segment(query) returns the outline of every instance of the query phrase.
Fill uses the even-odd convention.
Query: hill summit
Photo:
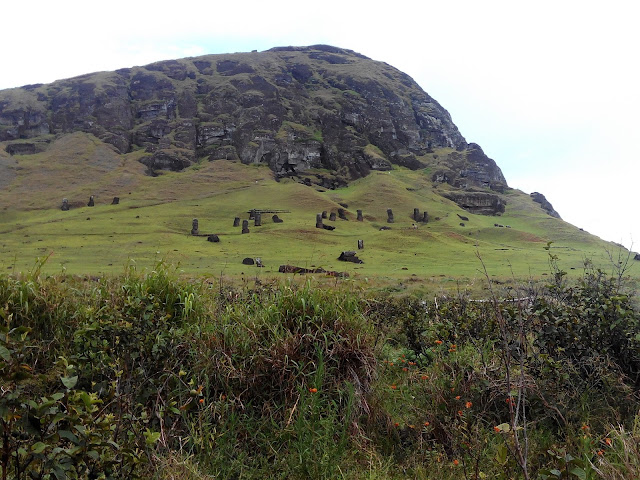
[[[122,154],[141,149],[146,153],[140,159],[147,167],[147,174],[156,175],[163,170],[179,171],[201,160],[238,160],[246,164],[268,164],[276,177],[302,177],[309,183],[335,189],[374,170],[390,170],[394,164],[417,170],[431,165],[433,180],[461,188],[480,187],[502,191],[507,183],[499,168],[476,144],[468,144],[445,110],[407,75],[383,62],[374,61],[353,51],[326,45],[304,47],[280,47],[261,52],[212,55],[159,62],[144,66],[90,74],[43,85],[30,85],[0,92],[0,141],[7,142],[6,151],[13,155],[33,153],[44,150],[52,136],[80,131],[92,134]],[[434,150],[447,148],[446,156],[433,155]]]

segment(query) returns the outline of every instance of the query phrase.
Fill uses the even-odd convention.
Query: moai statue
[[[69,206],[68,200],[67,198],[63,198],[62,203],[61,210],[64,211],[68,211],[70,207]]]
[[[233,227],[236,227],[240,226],[240,219],[239,217],[235,217],[234,220]]]
[[[325,219],[327,218],[327,212],[326,210],[322,212],[322,218]]]
[[[393,214],[392,209],[387,209],[387,214],[388,216],[387,223],[394,223],[394,218]]]
[[[424,223],[428,223],[429,217],[427,211],[425,211],[423,215],[422,222]]]
[[[219,236],[215,234],[212,234],[207,237],[207,241],[215,243],[219,243],[220,241]]]
[[[88,204],[89,207],[93,207],[94,205],[94,196],[92,195],[91,194]]]
[[[344,209],[343,208],[339,208],[338,211],[338,217],[343,220],[348,220],[346,216],[346,213]]]
[[[248,220],[243,220],[242,223],[242,234],[247,234],[250,232],[248,226]]]
[[[119,199],[120,201],[119,197],[114,197],[112,201],[112,205],[119,205]]]
[[[254,215],[254,226],[261,226],[261,213],[256,212]]]
[[[198,235],[199,233],[199,224],[198,219],[195,219],[195,217],[192,221],[192,226],[191,235]]]
[[[336,221],[336,214],[335,212],[331,212],[329,218],[330,221]]]
[[[357,221],[362,222],[363,220],[363,211],[360,209],[358,209],[357,212]]]
[[[421,221],[422,217],[421,216],[420,211],[418,208],[414,208],[413,219],[417,222]]]
[[[364,241],[362,240],[358,240],[358,249],[363,249],[364,247]]]
[[[253,220],[255,217],[255,209],[251,209],[249,212],[249,220]]]
[[[323,228],[323,223],[322,214],[317,214],[316,217],[316,228]]]

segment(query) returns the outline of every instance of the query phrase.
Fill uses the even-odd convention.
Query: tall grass
[[[37,267],[24,276],[0,276],[0,374],[0,433],[1,471],[9,478],[40,478],[56,470],[71,478],[102,471],[106,478],[474,478],[523,478],[518,452],[526,456],[529,475],[545,478],[633,478],[638,475],[637,364],[638,315],[629,296],[612,284],[587,275],[582,283],[536,292],[529,302],[472,302],[462,296],[432,302],[375,295],[349,287],[317,289],[312,282],[244,285],[240,290],[208,281],[180,279],[177,269],[158,262],[154,269],[141,271],[129,266],[120,277],[97,278],[43,275]],[[575,472],[559,477],[554,472]]]

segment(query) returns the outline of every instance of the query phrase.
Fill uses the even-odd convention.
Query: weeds
[[[495,292],[490,302],[472,302],[464,296],[433,301],[370,296],[350,289],[318,289],[309,284],[260,284],[224,294],[222,286],[180,280],[175,269],[160,263],[151,271],[139,272],[130,266],[120,278],[43,277],[36,269],[22,277],[0,276],[0,439],[0,471],[4,478],[130,478],[155,476],[159,478],[518,478],[632,478],[638,475],[638,391],[640,331],[638,313],[616,278],[588,268],[581,282],[570,285],[556,275],[548,289],[511,301],[501,301]]]

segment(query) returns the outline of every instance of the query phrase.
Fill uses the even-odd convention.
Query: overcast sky
[[[509,1],[476,0],[378,1],[327,0],[312,2],[281,0],[209,1],[165,1],[113,0],[99,4],[83,1],[51,1],[10,2],[1,6],[3,46],[0,52],[0,89],[53,81],[86,73],[147,64],[160,60],[207,54],[263,50],[276,46],[326,43],[354,50],[374,59],[384,61],[412,76],[422,88],[446,108],[467,141],[478,143],[500,166],[511,187],[543,193],[565,220],[601,237],[640,250],[638,134],[640,130],[640,64],[638,60],[640,3],[634,0],[582,1],[565,0]]]

